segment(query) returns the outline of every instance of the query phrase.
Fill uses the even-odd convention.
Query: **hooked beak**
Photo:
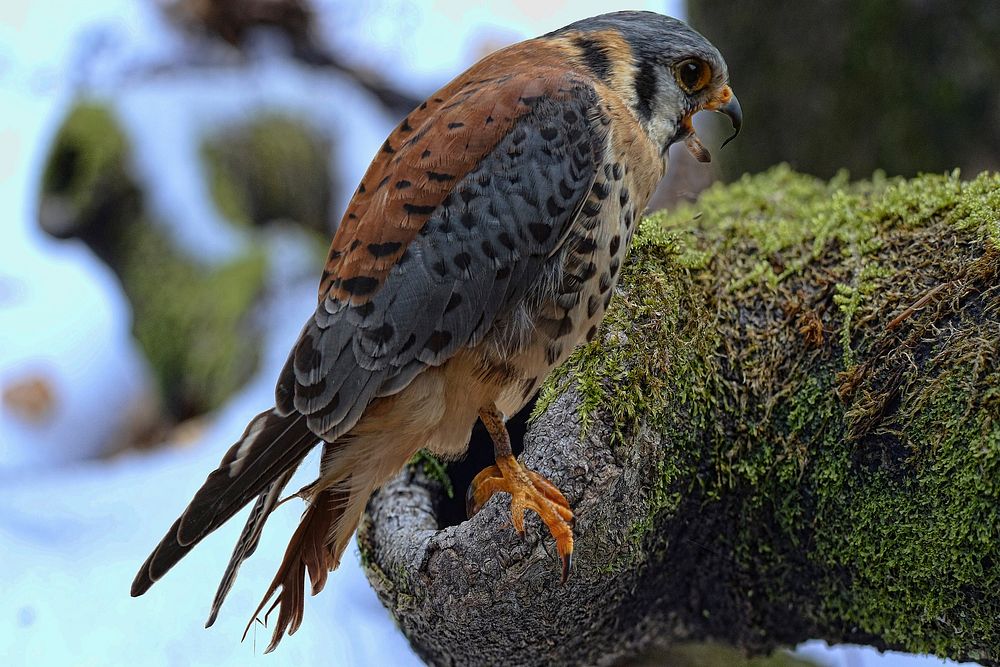
[[[738,100],[729,85],[725,85],[716,96],[698,110],[714,111],[726,115],[730,120],[735,132],[721,144],[723,148],[738,135],[742,126],[742,110]],[[711,155],[697,137],[691,124],[691,115],[683,120],[686,130],[684,141],[690,153],[700,162],[711,162]]]
[[[728,117],[733,125],[734,133],[722,143],[721,147],[724,147],[740,133],[743,119],[741,105],[729,85],[725,85],[722,89],[717,97],[704,107],[707,110],[715,111]]]
[[[731,141],[737,137],[741,130],[743,117],[741,107],[739,102],[735,95],[732,95],[731,100],[715,110],[725,115],[730,119],[734,130],[733,134],[722,143],[720,148],[724,147]]]

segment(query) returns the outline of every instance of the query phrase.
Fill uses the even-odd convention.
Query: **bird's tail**
[[[255,549],[264,523],[278,501],[278,497],[300,462],[319,439],[308,428],[305,420],[300,414],[283,415],[274,409],[259,413],[248,425],[242,436],[227,452],[217,469],[209,475],[190,503],[141,567],[132,585],[131,594],[137,597],[145,592],[207,535],[223,524],[251,500],[258,499],[238,542],[219,588],[208,624],[212,623],[240,565]]]
[[[289,636],[297,630],[303,620],[305,575],[309,576],[312,596],[318,594],[325,586],[329,572],[337,568],[341,558],[360,520],[366,504],[376,485],[374,478],[363,469],[356,468],[336,483],[316,492],[315,487],[308,487],[297,494],[312,499],[289,543],[277,572],[244,632],[244,638],[268,602],[275,598],[265,615],[264,625],[273,608],[278,607],[278,614],[271,641],[265,652],[273,652],[286,632]]]
[[[215,595],[209,617],[206,623],[205,628],[213,625],[223,602],[236,579],[239,569],[243,562],[252,555],[256,548],[265,523],[273,510],[279,503],[279,496],[295,472],[295,466],[269,485],[265,491],[259,495],[238,540]]]

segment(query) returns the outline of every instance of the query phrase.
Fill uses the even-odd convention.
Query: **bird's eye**
[[[704,61],[694,58],[690,58],[683,61],[676,66],[675,73],[676,77],[680,85],[687,93],[691,94],[696,93],[703,89],[709,82],[712,76],[710,68]]]

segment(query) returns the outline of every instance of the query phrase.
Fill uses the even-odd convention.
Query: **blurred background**
[[[644,8],[686,18],[724,52],[747,118],[744,132],[724,151],[715,150],[724,122],[698,119],[717,160],[702,166],[678,150],[653,207],[693,198],[708,184],[782,162],[826,178],[844,167],[860,178],[877,169],[903,175],[960,168],[969,176],[1000,164],[1000,4],[993,1],[871,0],[736,3],[713,0],[626,2],[520,0],[505,3],[314,0],[17,0],[0,4],[0,592],[0,665],[261,664],[265,633],[254,631],[239,645],[243,625],[267,584],[300,511],[290,503],[275,515],[212,631],[200,627],[242,521],[237,518],[210,538],[146,596],[132,600],[127,592],[135,570],[252,415],[273,401],[273,382],[295,335],[313,307],[321,260],[347,200],[384,137],[407,110],[489,51],[604,11]],[[319,597],[308,599],[305,625],[266,664],[419,664],[364,580],[354,549]],[[941,660],[810,642],[777,660],[837,666],[942,664]],[[693,650],[649,658],[644,664],[736,664],[732,654]]]

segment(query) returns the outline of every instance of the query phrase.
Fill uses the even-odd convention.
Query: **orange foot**
[[[524,515],[526,509],[531,509],[539,515],[556,541],[557,550],[562,560],[562,583],[566,582],[572,567],[573,536],[572,527],[574,518],[568,502],[560,491],[544,477],[521,466],[513,456],[501,456],[496,459],[496,464],[481,471],[473,480],[469,488],[466,500],[468,517],[474,516],[495,493],[504,492],[511,494],[511,511],[513,524],[518,533],[524,533]]]

